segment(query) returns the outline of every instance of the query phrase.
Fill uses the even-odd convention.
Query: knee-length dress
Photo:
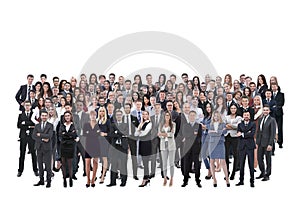
[[[213,124],[215,123],[211,124],[208,133],[209,141],[209,145],[208,149],[209,151],[209,155],[211,159],[225,159],[225,146],[224,141],[225,143],[225,138],[224,136],[227,131],[225,129],[225,123],[223,123]],[[214,131],[215,132],[210,132],[210,131]]]
[[[67,127],[65,123],[60,125],[59,134],[59,135],[61,139],[61,157],[68,158],[73,158],[74,156],[76,141],[74,140],[78,137],[76,131],[74,124],[72,122],[69,128],[68,130]]]
[[[98,124],[99,126],[100,132],[103,132],[108,134],[108,135],[104,137],[102,136],[101,135],[99,139],[100,147],[100,157],[108,157],[109,149],[109,143],[110,135],[109,137],[110,129],[110,121],[108,120],[107,119],[105,123],[102,123],[100,120]]]
[[[85,157],[88,158],[95,158],[99,157],[101,153],[100,150],[100,137],[101,139],[100,132],[100,128],[97,123],[93,128],[90,123],[85,123],[83,129],[83,136],[84,136],[86,141],[85,146]]]

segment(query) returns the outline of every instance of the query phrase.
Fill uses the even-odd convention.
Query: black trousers
[[[229,174],[229,161],[230,151],[232,150],[233,155],[234,159],[232,173],[233,177],[234,176],[237,169],[239,163],[238,146],[239,142],[239,138],[237,137],[232,137],[229,135],[228,134],[225,138],[225,155],[226,163],[228,172]]]
[[[189,178],[189,174],[191,169],[192,163],[194,163],[195,175],[195,180],[198,184],[200,181],[200,164],[199,157],[200,153],[192,150],[191,150],[187,152],[183,158],[184,166],[184,183],[187,183]]]
[[[275,118],[278,128],[278,139],[277,143],[280,145],[284,144],[283,143],[283,116],[281,115],[279,116],[275,116]]]
[[[240,166],[240,182],[244,182],[244,172],[246,156],[248,156],[248,164],[250,172],[250,183],[254,183],[254,149],[249,149],[245,148],[241,150],[239,150]]]
[[[20,138],[20,152],[19,163],[19,167],[18,172],[23,172],[24,168],[24,164],[26,152],[26,147],[28,143],[29,152],[31,153],[32,163],[32,167],[34,172],[38,171],[37,164],[37,158],[36,151],[34,147],[35,146],[35,142],[32,138],[31,136],[28,136]]]
[[[51,180],[52,171],[51,164],[52,154],[52,150],[43,150],[39,149],[41,150],[37,150],[37,157],[39,172],[39,176],[41,181],[44,181],[44,172],[46,169],[47,175],[47,181],[50,182]],[[43,162],[45,165],[45,170],[43,164]]]
[[[111,147],[112,150],[110,150],[111,158],[111,173],[110,178],[111,176],[111,180],[110,184],[116,184],[117,174],[118,174],[118,170],[120,170],[121,181],[122,183],[126,183],[127,179],[127,159],[128,159],[127,155],[127,150],[125,150],[122,148],[121,147],[117,149],[115,147]]]
[[[149,173],[154,174],[155,174],[156,170],[156,162],[157,154],[159,154],[159,157],[161,169],[161,175],[164,176],[163,173],[163,167],[160,146],[160,140],[157,136],[156,138],[152,139],[151,144],[152,144],[151,161],[151,172]]]
[[[268,176],[268,178],[271,174],[271,157],[272,151],[266,151],[267,147],[258,146],[258,160],[259,168],[261,172],[264,176]],[[264,155],[266,158],[266,164],[267,166],[265,170]]]
[[[129,138],[128,139],[129,149],[130,149],[132,161],[133,176],[137,176],[137,155],[136,157],[137,153],[137,141],[133,139]]]

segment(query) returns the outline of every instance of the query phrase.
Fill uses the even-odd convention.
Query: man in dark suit
[[[35,147],[37,151],[37,156],[39,172],[40,181],[36,184],[33,186],[37,186],[44,185],[44,170],[43,163],[45,163],[45,169],[47,173],[47,183],[46,187],[48,188],[51,187],[51,177],[52,171],[51,166],[52,150],[52,146],[51,139],[53,135],[53,125],[47,121],[48,116],[48,112],[44,109],[43,108],[40,112],[41,119],[40,123],[36,125],[33,131],[32,137],[35,141]]]
[[[159,99],[158,97],[157,102],[161,104],[161,107],[164,111],[167,110],[166,105],[166,101],[167,103],[166,98],[166,94],[165,90],[160,90],[159,93]]]
[[[82,131],[84,124],[88,123],[90,119],[89,118],[89,114],[85,113],[83,110],[83,102],[81,101],[76,101],[76,114],[78,115],[79,121],[79,125],[81,128],[81,132],[79,133],[78,134],[79,138],[79,142],[77,144],[77,167],[78,167],[80,159],[80,156],[81,156],[83,163],[83,176],[86,176],[85,170],[85,149],[83,146],[83,144],[85,144],[84,138],[82,138],[82,133],[83,135]],[[80,155],[79,154],[80,152]]]
[[[163,120],[163,116],[162,112],[161,105],[160,103],[156,103],[155,106],[155,113],[154,115],[150,117],[152,124],[151,138],[152,138],[151,142],[152,146],[151,166],[150,178],[156,177],[155,176],[157,152],[159,154],[160,164],[161,169],[161,173],[162,177],[164,177],[162,167],[162,160],[160,150],[160,139],[157,134],[158,134],[158,128],[161,123]]]
[[[137,138],[138,137],[134,136],[135,130],[135,128],[137,128],[139,124],[139,123],[136,117],[130,114],[131,108],[131,104],[127,103],[124,106],[125,115],[124,115],[122,120],[128,127],[128,142],[131,155],[132,162],[133,176],[135,180],[139,180],[137,176]]]
[[[34,76],[30,74],[27,77],[27,84],[20,86],[19,90],[18,91],[15,96],[15,98],[19,105],[20,105],[19,108],[20,111],[24,111],[24,104],[25,100],[29,100],[30,98],[30,90],[35,90],[35,86],[32,84],[34,79]]]
[[[118,173],[118,169],[120,170],[121,182],[120,186],[122,187],[126,186],[127,178],[127,164],[128,142],[128,138],[127,140],[128,132],[128,128],[127,124],[122,122],[122,111],[120,110],[116,110],[115,114],[116,118],[116,122],[111,125],[110,135],[111,139],[111,145],[112,145],[109,152],[111,161],[111,165],[110,184],[107,185],[108,187],[115,186]],[[120,164],[120,166],[117,165]]]
[[[275,118],[276,103],[274,99],[273,98],[272,94],[272,90],[268,89],[265,92],[265,94],[266,98],[262,100],[263,104],[263,105],[268,104],[270,109],[270,111],[269,115]]]
[[[243,116],[244,111],[245,112],[249,112],[250,114],[250,121],[254,121],[254,114],[255,116],[254,112],[255,113],[253,108],[249,106],[249,98],[246,96],[242,96],[242,100],[241,102],[242,106],[239,107],[238,112],[237,114],[241,116]]]
[[[24,104],[25,110],[20,114],[19,114],[17,126],[20,130],[19,136],[20,140],[20,148],[19,167],[17,176],[19,177],[21,176],[24,169],[24,165],[26,149],[27,144],[28,144],[29,152],[31,153],[32,161],[32,167],[35,175],[38,176],[37,160],[36,151],[34,147],[35,142],[32,138],[32,133],[35,125],[31,120],[31,118],[32,114],[30,101],[25,101]]]
[[[244,168],[245,164],[246,156],[248,156],[248,163],[250,171],[250,186],[254,188],[254,150],[256,147],[254,139],[255,132],[256,130],[256,126],[254,122],[250,120],[250,112],[248,111],[249,112],[244,112],[243,115],[244,121],[238,124],[237,132],[237,136],[240,137],[239,146],[238,150],[239,148],[240,169],[240,176],[239,183],[235,185],[238,186],[244,185]]]
[[[195,111],[190,111],[189,114],[189,123],[185,124],[182,129],[183,129],[184,137],[185,137],[184,144],[184,154],[185,152],[184,161],[184,178],[182,186],[183,187],[187,186],[189,177],[190,168],[192,164],[193,163],[194,163],[195,175],[195,180],[198,187],[200,188],[202,187],[200,183],[200,166],[199,155],[201,151],[201,142],[202,130],[202,126],[196,122],[196,115],[197,115]]]
[[[276,105],[274,111],[275,119],[277,123],[278,129],[278,138],[277,142],[279,146],[279,148],[283,148],[282,143],[283,145],[283,111],[282,106],[283,108],[285,100],[284,95],[284,93],[280,92],[276,83],[272,83],[271,86],[273,93],[273,98],[275,101]]]
[[[270,107],[266,104],[263,108],[263,117],[259,119],[258,124],[259,128],[257,130],[256,144],[258,145],[258,162],[261,173],[257,179],[263,178],[262,182],[263,181],[265,181],[269,180],[269,176],[271,175],[271,158],[272,146],[274,146],[274,142],[276,133],[276,122],[274,118],[269,115],[270,111]],[[266,157],[267,167],[265,170],[264,157],[264,156]]]
[[[230,106],[232,105],[236,105],[237,109],[239,107],[233,100],[233,94],[232,92],[228,92],[227,94],[226,92],[226,105],[227,115],[231,115]]]

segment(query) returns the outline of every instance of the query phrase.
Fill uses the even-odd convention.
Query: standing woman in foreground
[[[68,167],[69,175],[69,186],[72,187],[73,185],[72,177],[73,175],[72,160],[74,156],[75,146],[77,141],[78,142],[79,141],[73,121],[72,113],[70,111],[66,111],[63,116],[64,121],[65,122],[60,125],[59,134],[59,135],[61,139],[61,158],[62,162],[63,182],[63,186],[67,188],[67,180],[66,182],[67,174],[66,172]]]
[[[215,175],[215,168],[214,164],[215,160],[220,159],[221,166],[225,175],[226,183],[227,183],[227,187],[231,187],[230,186],[228,178],[228,173],[225,158],[225,144],[224,146],[225,139],[224,135],[226,132],[226,128],[225,124],[222,119],[221,114],[217,111],[216,110],[213,114],[210,126],[208,133],[209,139],[210,144],[209,145],[210,166],[213,179],[213,186],[217,188],[217,181]]]
[[[144,168],[144,174],[143,181],[141,185],[138,186],[140,187],[144,187],[150,184],[149,173],[149,164],[151,153],[151,134],[152,124],[150,120],[149,113],[148,111],[143,111],[142,113],[142,117],[141,122],[138,127],[135,133],[135,136],[137,136],[140,138],[139,145],[139,153],[142,157]]]

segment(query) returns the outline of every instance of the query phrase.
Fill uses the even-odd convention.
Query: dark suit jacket
[[[158,133],[158,129],[160,125],[163,121],[164,117],[164,115],[165,114],[161,113],[159,119],[158,118],[158,122],[155,126],[155,115],[151,116],[150,119],[152,123],[151,138],[154,139],[158,137],[157,135]]]
[[[130,115],[131,123],[130,121],[131,125],[131,136],[128,136],[129,138],[137,140],[137,137],[134,136],[135,130],[135,128],[137,128],[139,124],[139,123],[136,117],[132,115]],[[129,129],[128,123],[125,123],[126,116],[125,114],[122,118],[122,122],[124,122],[127,126]],[[128,132],[129,134],[129,131]]]
[[[274,138],[275,140],[276,130],[276,121],[273,117],[269,116],[265,122],[263,128],[261,132],[260,127],[260,126],[262,122],[263,118],[262,116],[258,121],[258,126],[257,130],[256,143],[258,146],[267,147],[268,145],[273,146]]]
[[[89,114],[88,114],[83,111],[82,112],[81,117],[79,120],[79,116],[77,113],[78,119],[78,123],[81,131],[83,128],[84,124],[88,123],[90,121]],[[80,133],[82,132],[78,133],[78,135],[82,134]]]
[[[263,99],[265,99],[265,92],[268,88],[267,85],[262,85],[264,86],[260,87],[261,88],[257,91],[258,93],[262,98]]]
[[[179,133],[181,121],[181,115],[175,111],[172,111],[171,113],[172,117],[172,121],[176,124],[176,129],[174,135],[175,138],[177,138],[178,133]]]
[[[37,124],[34,129],[33,132],[32,137],[35,141],[35,148],[42,151],[51,150],[52,148],[52,144],[51,139],[53,135],[53,126],[51,123],[47,122],[43,131],[42,131],[41,127],[42,123]],[[42,139],[47,139],[50,141],[46,142],[42,141]],[[40,135],[38,138],[37,133],[40,133]]]
[[[274,112],[275,116],[281,116],[283,115],[283,111],[282,107],[283,107],[285,102],[284,93],[278,91],[277,94],[274,99],[276,103],[275,114]]]
[[[271,102],[267,102],[267,101],[265,98],[263,101],[263,105],[268,104],[270,108],[270,112],[271,110],[270,115],[270,116],[275,117],[276,105],[276,103],[274,99],[272,97],[270,101]]]
[[[255,149],[256,147],[254,139],[254,137],[256,129],[256,125],[253,121],[249,121],[249,123],[246,127],[244,121],[242,121],[242,122],[238,124],[238,128],[237,131],[243,133],[244,135],[244,137],[238,137],[240,138],[239,147],[240,150],[247,149]]]
[[[27,136],[32,136],[33,130],[35,128],[29,128],[29,126],[35,126],[35,124],[31,121],[31,117],[33,113],[34,112],[30,111],[29,117],[26,116],[25,111],[21,111],[23,112],[20,114],[19,113],[17,127],[20,129],[19,138],[23,138]]]
[[[122,151],[126,151],[127,153],[128,145],[128,137],[127,139],[128,133],[128,127],[126,123],[122,123],[116,124],[118,123],[113,123],[112,125],[111,123],[110,135],[111,139],[111,143],[113,147],[117,148],[118,150],[123,149]],[[117,145],[116,143],[118,139],[119,140],[121,141],[121,145]]]
[[[184,145],[184,153],[191,151],[196,154],[200,154],[201,148],[201,143],[202,129],[202,125],[195,122],[193,126],[192,127],[190,123],[187,123],[183,125],[182,132],[185,138]],[[197,130],[197,135],[194,134],[194,131]]]
[[[21,86],[20,87],[18,91],[15,96],[15,98],[19,105],[20,105],[19,110],[24,110],[24,107],[20,104],[25,101],[27,97],[27,90],[28,92],[27,84]],[[35,90],[35,86],[34,85],[30,85],[32,86],[31,89],[31,90]]]
[[[249,106],[247,109],[244,109],[242,106],[238,108],[238,115],[242,116],[243,118],[243,113],[247,111],[249,111],[250,115],[250,121],[254,121],[254,118],[255,112],[253,108]]]

